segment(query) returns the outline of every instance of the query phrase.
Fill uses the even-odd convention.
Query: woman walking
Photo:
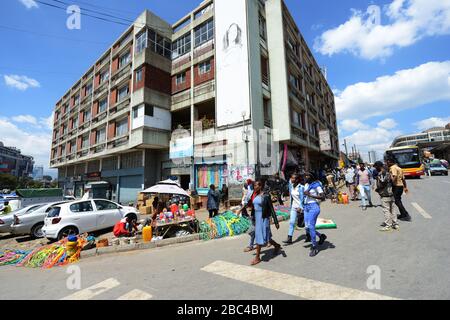
[[[218,214],[219,204],[219,194],[216,192],[215,187],[212,183],[211,185],[207,195],[207,209],[209,212],[209,218],[213,218],[214,216]]]
[[[323,244],[327,238],[326,235],[318,233],[315,228],[318,217],[320,214],[320,206],[319,202],[325,200],[324,192],[321,183],[317,179],[312,173],[307,173],[305,177],[307,184],[305,185],[304,200],[305,228],[309,237],[307,235],[307,242],[310,238],[312,245],[310,253],[310,257],[314,257],[319,253],[318,246]],[[317,235],[320,239],[318,243],[316,239]]]
[[[291,176],[289,187],[291,202],[290,200],[291,205],[290,214],[290,222],[287,240],[282,242],[288,245],[292,244],[293,242],[292,240],[295,227],[297,220],[297,216],[302,213],[303,209],[304,188],[300,182],[300,176],[294,172]]]
[[[273,240],[270,227],[270,217],[274,214],[274,210],[270,195],[264,193],[264,181],[258,180],[254,185],[254,191],[247,206],[252,205],[252,216],[254,216],[255,222],[255,233],[256,253],[256,257],[251,263],[251,265],[255,265],[261,263],[260,255],[262,247],[266,247],[269,243],[274,246],[274,253],[275,255],[279,253],[282,246]],[[277,229],[280,227],[277,224]]]

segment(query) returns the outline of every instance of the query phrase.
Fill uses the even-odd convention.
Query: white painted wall
[[[141,105],[138,110],[138,117],[132,119],[132,130],[142,127],[154,128],[158,129],[167,130],[171,130],[171,115],[170,111],[160,108],[154,106],[154,113],[153,117],[144,115],[144,107],[145,106]],[[133,117],[133,112],[132,115]]]

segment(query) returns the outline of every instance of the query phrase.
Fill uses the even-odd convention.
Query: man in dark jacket
[[[387,232],[385,231],[400,230],[397,222],[397,216],[394,211],[395,205],[394,207],[395,201],[393,191],[392,180],[391,175],[382,162],[378,161],[374,165],[378,173],[376,180],[376,192],[380,195],[382,208],[385,216],[385,220],[380,231]]]
[[[212,184],[211,183],[207,196],[207,209],[209,212],[209,218],[211,218],[218,214],[219,204],[219,198],[220,198],[219,194],[216,190],[214,185]]]

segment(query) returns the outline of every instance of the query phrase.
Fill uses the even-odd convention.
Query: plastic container
[[[143,228],[142,232],[143,242],[149,242],[151,241],[153,236],[152,235],[152,228],[151,226],[147,226]]]
[[[343,204],[349,204],[349,198],[348,194],[344,193],[342,195]]]

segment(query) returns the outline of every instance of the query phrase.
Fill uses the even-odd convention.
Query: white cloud
[[[349,20],[335,28],[325,31],[315,41],[314,49],[324,55],[331,56],[338,53],[348,52],[362,58],[370,60],[389,57],[396,48],[407,47],[428,36],[445,35],[450,34],[450,0],[394,0],[381,11],[378,6],[369,6],[366,12],[352,9],[353,13]],[[389,23],[381,25],[382,12],[388,18]]]
[[[426,130],[435,127],[445,127],[449,122],[450,124],[450,116],[445,118],[432,117],[415,123],[416,127],[420,130]]]
[[[397,122],[394,119],[388,118],[384,120],[383,120],[378,123],[378,127],[386,129],[392,129],[398,126]]]
[[[13,122],[22,123],[26,123],[30,124],[37,125],[37,120],[34,116],[30,115],[21,115],[12,117]]]
[[[53,128],[54,112],[52,112],[52,113],[49,117],[45,118],[46,117],[41,117],[39,122],[43,127],[43,128],[48,130],[52,130]]]
[[[363,123],[359,120],[355,119],[346,119],[341,122],[340,127],[343,130],[349,132],[351,132],[362,129],[366,129],[368,126]]]
[[[36,1],[32,0],[18,0],[28,9],[37,8],[39,7]]]
[[[443,62],[430,62],[419,66],[415,68],[398,71],[394,74],[380,77],[372,82],[363,82],[354,84],[347,87],[335,96],[335,100],[338,118],[343,119],[352,119],[355,115],[355,111],[360,118],[365,119],[375,116],[385,115],[399,111],[413,108],[431,103],[443,101],[450,101],[450,61]]]
[[[29,88],[35,88],[40,87],[40,83],[36,80],[28,77],[26,76],[12,75],[4,75],[4,80],[6,85],[20,90],[23,91],[27,90]]]
[[[387,119],[378,123],[377,127],[373,127],[365,126],[367,128],[356,131],[350,135],[341,137],[341,141],[346,140],[349,152],[351,152],[351,146],[356,145],[357,149],[361,154],[364,159],[368,159],[368,151],[376,151],[378,159],[381,159],[385,151],[385,150],[389,148],[394,138],[402,134],[401,130],[394,130],[383,127],[383,125],[387,126],[388,124],[391,126],[395,123],[385,120],[393,120],[391,119]]]

